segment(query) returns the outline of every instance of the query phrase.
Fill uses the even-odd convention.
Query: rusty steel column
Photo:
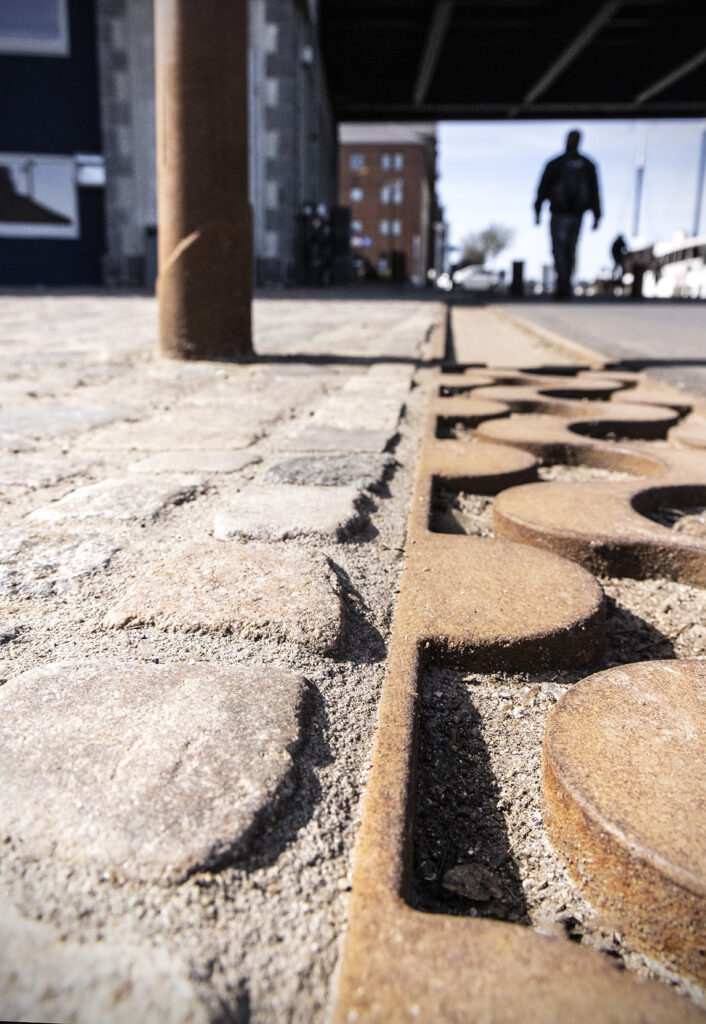
[[[248,105],[247,82],[248,42],[246,0],[155,0],[159,269],[158,286],[161,352],[174,358],[211,360],[244,358],[252,354],[251,325],[252,274],[252,219],[248,196]]]

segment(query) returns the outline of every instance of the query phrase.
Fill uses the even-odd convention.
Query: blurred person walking
[[[616,237],[611,247],[611,255],[614,262],[613,275],[612,279],[614,288],[622,283],[622,279],[625,268],[625,259],[629,252],[629,247],[624,237],[621,234]]]
[[[556,274],[556,298],[569,298],[572,293],[571,280],[575,262],[575,255],[583,214],[589,209],[594,216],[593,230],[597,229],[601,216],[601,210],[597,168],[593,162],[578,152],[581,137],[580,132],[573,130],[567,135],[565,152],[547,163],[541,176],[534,205],[536,224],[540,223],[541,211],[544,201],[549,200],[551,213],[550,230]]]

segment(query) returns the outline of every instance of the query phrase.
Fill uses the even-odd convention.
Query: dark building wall
[[[101,283],[101,255],[105,245],[103,191],[98,189],[79,189],[79,214],[82,236],[76,240],[48,239],[22,239],[0,238],[0,284],[11,285],[43,285],[50,286],[97,285]]]
[[[106,252],[103,264],[105,284],[113,286],[144,286],[154,288],[156,271],[156,227],[157,221],[154,38],[154,6],[152,0],[96,0],[99,87],[103,120],[103,149],[106,167]]]
[[[254,211],[254,239],[256,283],[263,285],[279,285],[305,279],[310,269],[306,264],[302,215],[305,205],[325,204],[329,209],[336,203],[336,131],[328,99],[325,76],[318,46],[317,3],[298,0],[250,0],[250,188]]]
[[[71,50],[69,57],[28,56],[0,54],[0,93],[3,97],[3,111],[0,141],[3,150],[31,151],[41,153],[99,152],[101,147],[98,99],[94,9],[93,0],[69,0],[69,15]]]
[[[99,154],[102,150],[101,141],[96,53],[94,0],[68,0],[70,54],[64,57],[0,54],[0,93],[3,97],[3,114],[0,123],[0,165],[3,152],[69,155],[77,153]],[[95,284],[101,281],[101,259],[104,246],[104,209],[102,189],[79,189],[78,204],[81,236],[77,239],[0,238],[0,284]]]

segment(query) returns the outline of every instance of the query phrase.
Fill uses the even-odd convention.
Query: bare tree
[[[493,223],[482,231],[469,233],[462,241],[462,264],[483,264],[488,259],[493,259],[509,245],[514,237],[516,231],[501,224]]]

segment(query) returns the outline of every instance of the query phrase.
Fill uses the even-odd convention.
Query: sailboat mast
[[[698,167],[697,176],[692,237],[698,236],[700,227],[702,201],[704,186],[704,180],[706,172],[706,122],[702,132],[699,163]]]
[[[633,239],[638,237],[644,174],[646,153],[646,146],[647,134],[646,125],[642,124],[637,128],[636,157],[636,173],[632,234]]]

